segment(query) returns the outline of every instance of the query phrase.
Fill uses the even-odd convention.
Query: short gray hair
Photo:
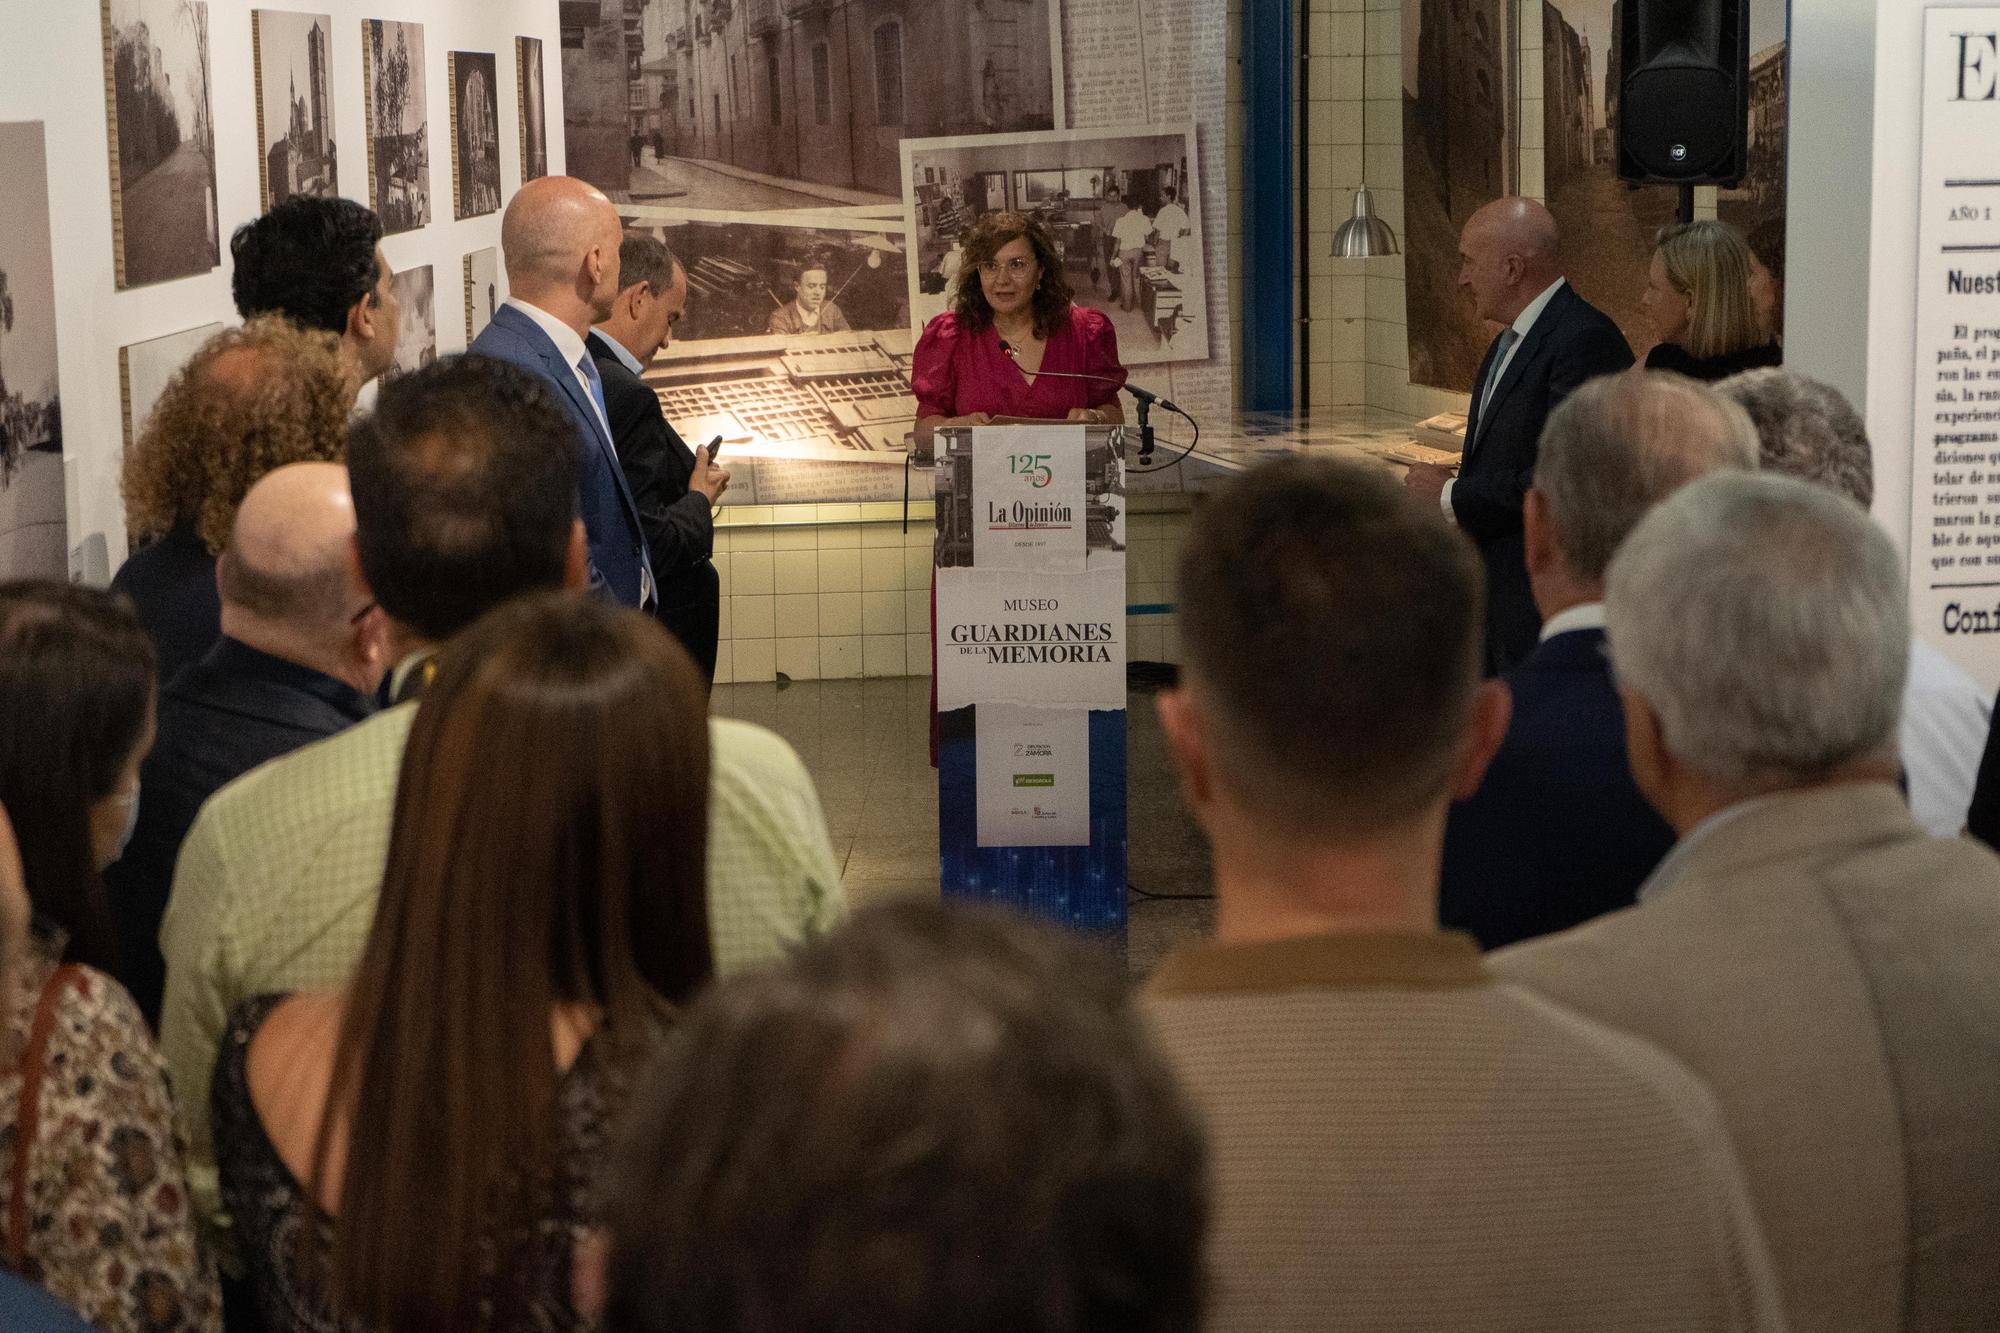
[[[1893,752],[1909,652],[1909,617],[1902,565],[1888,537],[1852,502],[1806,482],[1767,473],[1720,473],[1689,484],[1646,516],[1611,563],[1607,589],[1608,635],[1618,682],[1644,696],[1659,716],[1666,750],[1697,771],[1736,790],[1770,789],[1817,781],[1848,763]]]
[[[1750,420],[1741,409],[1691,379],[1663,372],[1637,372],[1599,378],[1578,388],[1551,413],[1540,439],[1534,486],[1545,496],[1556,542],[1573,574],[1582,579],[1600,582],[1619,546],[1650,508],[1693,479],[1722,468],[1755,470],[1758,441]]]
[[[1861,416],[1841,392],[1828,384],[1779,367],[1742,372],[1719,383],[1716,390],[1744,407],[1757,430],[1763,467],[1824,485],[1841,492],[1866,509],[1873,505],[1872,450]]]

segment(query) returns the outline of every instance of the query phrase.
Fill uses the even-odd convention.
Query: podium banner
[[[1125,607],[1123,430],[1049,425],[990,427],[938,432],[935,650],[938,691],[941,879],[945,892],[1004,902],[1086,929],[1122,929],[1125,904]]]

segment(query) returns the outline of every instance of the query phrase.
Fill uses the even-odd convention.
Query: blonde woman
[[[1674,371],[1701,381],[1716,381],[1746,370],[1779,365],[1783,355],[1759,319],[1751,291],[1752,255],[1742,236],[1727,224],[1712,219],[1665,227],[1657,237],[1642,307],[1661,338],[1645,359],[1647,369]]]

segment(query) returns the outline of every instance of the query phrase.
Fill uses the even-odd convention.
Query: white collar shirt
[[[617,339],[601,328],[593,330],[604,343],[609,346],[620,363],[636,376],[643,375],[644,367],[637,357]]]
[[[580,367],[580,362],[589,355],[586,343],[574,330],[547,312],[522,300],[510,297],[502,304],[518,311],[533,321],[553,342],[559,355],[570,368],[576,381],[583,390],[585,400],[591,404],[605,432],[605,439],[610,439],[609,425],[588,377]]]
[[[1570,607],[1550,617],[1544,624],[1540,632],[1540,641],[1545,642],[1561,634],[1585,630],[1604,629],[1607,623],[1605,608],[1603,602],[1587,602]]]

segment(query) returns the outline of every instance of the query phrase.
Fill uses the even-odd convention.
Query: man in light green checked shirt
[[[160,938],[168,969],[160,1036],[190,1137],[191,1185],[226,1257],[230,1254],[209,1123],[209,1082],[231,1008],[256,995],[337,984],[351,974],[371,927],[386,859],[398,772],[432,653],[450,636],[507,598],[538,589],[588,587],[585,536],[573,506],[580,466],[574,433],[527,373],[480,358],[450,358],[385,388],[376,412],[352,429],[348,453],[361,570],[387,624],[392,650],[391,707],[357,727],[249,772],[205,804],[183,847]],[[712,718],[707,907],[717,972],[738,970],[829,928],[845,915],[837,867],[815,789],[799,758],[781,738],[747,723]]]

